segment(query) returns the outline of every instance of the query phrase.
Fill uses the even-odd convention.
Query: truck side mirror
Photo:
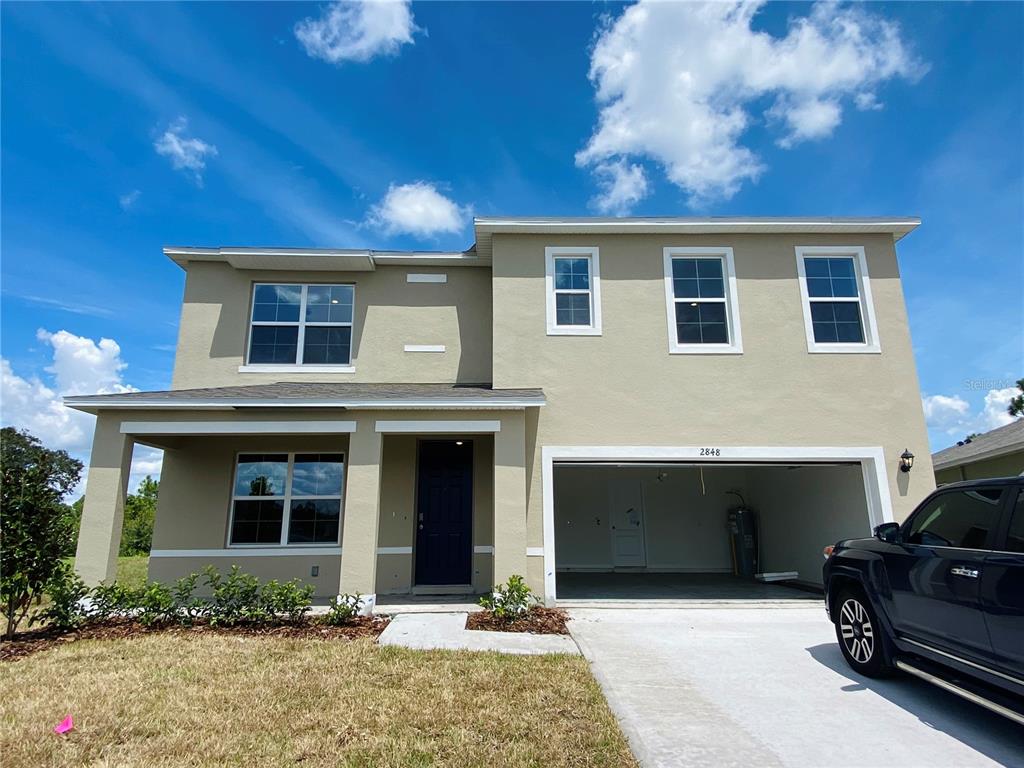
[[[875,537],[881,541],[889,543],[899,543],[900,537],[900,524],[893,522],[888,522],[877,526],[874,530]]]

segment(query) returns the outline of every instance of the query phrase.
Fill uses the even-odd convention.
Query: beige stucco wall
[[[267,452],[316,451],[348,453],[349,435],[287,436],[238,436],[182,438],[177,441],[177,448],[165,451],[153,538],[153,550],[225,549],[228,539],[232,488],[237,453],[242,452]],[[247,556],[243,547],[230,558],[174,557],[151,557],[149,568],[150,579],[170,582],[212,564],[225,568],[237,563],[242,570],[264,580],[297,578],[315,586],[317,596],[337,595],[340,575],[340,555],[296,548],[287,556],[263,557]],[[318,577],[311,576],[313,565],[320,567]]]
[[[416,531],[417,479],[417,453],[420,437],[413,435],[389,435],[384,438],[382,474],[380,521],[378,547],[404,547],[413,549],[413,553],[377,554],[377,594],[408,594],[413,587]],[[474,547],[491,546],[493,541],[493,437],[489,435],[474,435],[461,438],[473,442],[473,501],[472,540]],[[481,593],[491,587],[492,557],[491,553],[473,553],[473,587]]]
[[[491,380],[491,305],[490,270],[479,267],[433,268],[382,266],[371,272],[293,272],[238,270],[221,263],[190,262],[187,272],[172,386],[177,389],[265,383],[284,380],[323,381],[448,383],[485,383]],[[258,282],[303,283],[342,283],[355,285],[355,309],[352,356],[355,373],[240,373],[238,369],[246,360],[253,284]],[[447,283],[407,283],[408,273],[446,273]],[[444,353],[404,352],[406,344],[446,346]]]
[[[379,435],[375,431],[376,420],[439,420],[496,421],[512,425],[512,443],[523,414],[509,411],[349,411],[319,409],[282,412],[168,411],[110,412],[104,419],[105,428],[98,433],[101,451],[111,452],[124,442],[119,429],[122,421],[173,422],[290,420],[299,422],[356,421],[358,431],[351,435],[162,436],[145,438],[165,451],[152,550],[215,550],[217,555],[155,556],[150,559],[149,578],[167,583],[213,564],[225,570],[234,564],[263,580],[297,578],[314,585],[318,597],[330,597],[342,589],[361,592],[406,593],[412,588],[414,554],[377,554],[376,547],[415,547],[416,459],[419,439],[465,439],[474,445],[473,547],[493,547],[495,486],[494,435],[486,434]],[[309,548],[285,548],[286,554],[271,556],[247,555],[244,547],[227,552],[232,486],[238,452],[343,452],[346,458],[345,491],[341,545],[349,566],[349,579],[355,586],[345,587],[341,571],[344,554]],[[379,488],[365,486],[353,491],[352,441],[370,437],[380,439]],[[93,487],[87,487],[86,498],[95,498],[99,528],[108,529],[115,495],[104,478]],[[372,554],[346,544],[347,531],[368,528],[351,516],[372,514],[377,538]],[[481,552],[473,554],[473,587],[484,592],[493,584],[493,553]],[[81,562],[93,561],[92,551],[106,550],[108,537],[102,541],[85,541],[92,549]],[[111,472],[127,465],[130,456],[112,462]],[[525,460],[525,447],[519,442],[520,471]],[[501,496],[516,498],[516,488],[506,489]],[[515,542],[520,545],[526,536],[521,531]],[[319,566],[319,576],[312,576],[312,566]],[[526,489],[517,489],[521,500]]]
[[[543,544],[540,449],[546,445],[785,446],[882,446],[895,518],[901,520],[934,485],[903,294],[892,239],[885,235],[833,236],[749,235],[707,236],[616,235],[598,236],[495,235],[493,239],[494,385],[500,387],[538,386],[544,389],[548,403],[529,425],[527,446],[533,457],[528,475],[528,546]],[[731,246],[734,250],[744,351],[741,355],[669,355],[662,252],[664,246]],[[796,245],[862,245],[865,249],[882,354],[809,354],[807,348],[795,253]],[[545,315],[544,248],[558,245],[597,246],[600,250],[603,332],[601,336],[547,336]],[[908,446],[918,457],[912,474],[898,473],[898,456]]]
[[[1010,454],[946,469],[935,471],[936,484],[946,484],[963,480],[968,480],[1016,476],[1024,473],[1024,450]]]

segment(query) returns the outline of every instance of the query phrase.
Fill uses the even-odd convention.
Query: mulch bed
[[[498,619],[486,611],[470,613],[467,620],[466,629],[475,630],[565,635],[569,634],[566,623],[568,617],[565,611],[560,609],[540,607],[534,607],[524,615],[512,620]]]
[[[188,628],[178,625],[147,627],[130,620],[114,620],[90,624],[69,633],[46,627],[17,633],[13,640],[0,640],[0,662],[14,660],[70,642],[87,639],[116,640],[161,633],[185,636],[204,634],[332,640],[376,639],[389,623],[390,619],[382,616],[352,618],[345,626],[334,626],[312,620],[294,624],[262,625],[245,625],[212,627],[207,624],[197,624]]]

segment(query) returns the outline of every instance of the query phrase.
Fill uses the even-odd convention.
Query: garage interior
[[[872,535],[861,463],[639,463],[595,461],[591,462],[556,462],[554,468],[556,593],[558,601],[820,599],[822,548],[840,539]],[[758,559],[746,571],[776,575],[765,581],[742,575],[744,535],[733,536],[728,513],[738,508],[753,510],[756,538],[747,548]]]

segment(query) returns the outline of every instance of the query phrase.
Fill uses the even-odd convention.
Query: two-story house
[[[186,277],[172,390],[66,398],[69,406],[98,415],[76,563],[90,583],[114,577],[132,447],[135,442],[165,449],[150,569],[151,579],[171,580],[210,564],[232,564],[263,578],[301,578],[326,595],[480,592],[518,572],[550,603],[558,596],[629,596],[630,576],[640,574],[732,574],[737,540],[726,527],[728,509],[742,505],[757,511],[759,571],[796,572],[803,583],[820,583],[821,547],[906,515],[934,483],[894,243],[920,224],[909,218],[488,218],[475,220],[475,245],[458,253],[252,248],[165,248]],[[906,449],[918,457],[907,472]]]

